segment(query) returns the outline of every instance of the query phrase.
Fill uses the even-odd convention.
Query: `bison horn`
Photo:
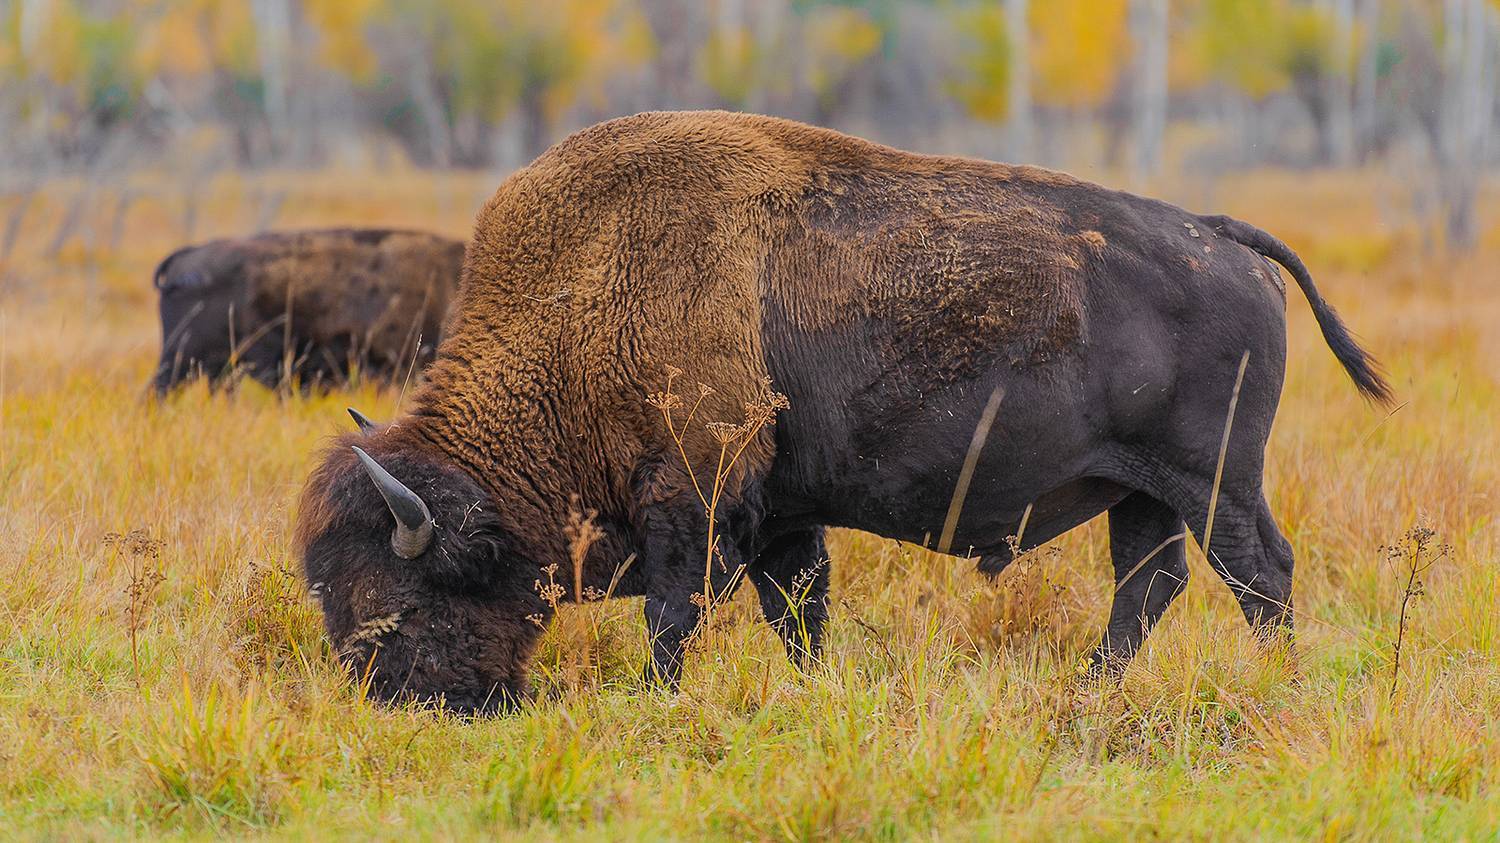
[[[405,559],[413,559],[422,554],[431,543],[434,533],[434,527],[430,512],[420,497],[395,478],[359,447],[355,446],[354,450],[397,522],[391,541],[392,548],[397,555]]]
[[[356,424],[361,433],[365,433],[375,426],[374,422],[354,408],[350,407],[346,410]]]

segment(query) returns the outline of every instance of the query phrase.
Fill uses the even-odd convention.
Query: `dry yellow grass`
[[[44,252],[75,184],[50,185],[32,203],[4,271],[0,345],[0,823],[7,836],[500,836],[664,838],[1112,838],[1125,835],[1355,839],[1492,837],[1500,823],[1500,543],[1496,522],[1500,474],[1500,229],[1490,228],[1479,253],[1461,261],[1424,257],[1418,232],[1377,200],[1396,191],[1379,176],[1259,173],[1217,185],[1215,207],[1270,228],[1301,250],[1324,292],[1391,370],[1403,407],[1389,417],[1363,404],[1337,368],[1295,291],[1290,298],[1290,374],[1268,461],[1268,495],[1296,553],[1300,632],[1296,662],[1257,651],[1221,581],[1203,566],[1119,687],[1084,683],[1073,670],[1104,622],[1110,587],[1102,523],[1075,531],[989,585],[965,563],[861,534],[833,540],[834,606],[826,668],[798,676],[744,594],[728,607],[689,667],[680,696],[641,689],[637,676],[646,645],[633,600],[565,610],[538,657],[538,702],[512,718],[474,722],[365,703],[333,663],[288,554],[289,511],[319,440],[347,425],[346,403],[381,419],[396,412],[396,390],[284,400],[251,386],[230,397],[193,389],[158,407],[140,401],[157,343],[150,268],[182,239],[183,192],[164,187],[133,204],[113,242],[113,193],[92,210],[93,247],[76,237],[50,258]],[[198,192],[198,236],[240,232],[255,223],[263,196],[286,191],[277,225],[400,223],[461,235],[494,180],[482,175],[291,175],[218,179]],[[1445,545],[1410,609],[1399,684],[1391,694],[1393,644],[1406,577],[1383,549],[1421,522]],[[19,200],[0,197],[0,224]]]

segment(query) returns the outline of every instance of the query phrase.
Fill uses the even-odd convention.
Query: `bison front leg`
[[[647,568],[645,618],[651,653],[645,669],[646,681],[676,689],[680,679],[687,643],[698,630],[705,608],[727,600],[744,576],[745,561],[733,542],[716,530],[714,554],[709,558],[707,521],[696,502],[653,506],[644,519],[643,562]]]
[[[791,661],[801,669],[820,658],[823,630],[828,614],[829,561],[824,540],[824,530],[820,527],[778,537],[763,549],[750,569],[750,578],[757,591],[765,618],[779,635]]]

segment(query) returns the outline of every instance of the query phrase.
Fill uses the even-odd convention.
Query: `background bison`
[[[392,425],[339,439],[305,486],[297,541],[335,643],[383,698],[444,698],[453,708],[486,710],[525,694],[525,664],[551,606],[540,589],[545,567],[569,559],[564,527],[581,506],[597,513],[601,533],[567,590],[644,594],[653,678],[674,683],[705,606],[748,575],[793,656],[817,655],[826,600],[822,529],[831,524],[977,556],[994,573],[1011,559],[1011,536],[1031,548],[1108,510],[1117,591],[1095,662],[1120,665],[1186,583],[1182,522],[1201,538],[1257,631],[1291,628],[1292,556],[1262,497],[1263,452],[1280,395],[1285,359],[1285,291],[1267,254],[1291,270],[1336,355],[1364,394],[1385,400],[1389,390],[1286,246],[1258,229],[1225,217],[1206,217],[1039,169],[912,154],[793,122],[735,113],[649,113],[604,123],[569,137],[505,182],[478,216],[455,320],[409,413]],[[786,598],[798,581],[813,583],[800,619],[802,642],[789,635]],[[707,494],[697,476],[722,462],[726,447],[738,456],[736,470]],[[786,402],[773,427],[691,424],[691,420],[767,419]],[[669,392],[676,375],[711,386],[681,402]],[[962,519],[952,509],[959,474],[971,472]],[[1221,461],[1226,411],[1238,407]],[[988,434],[964,468],[978,427]]]
[[[303,386],[340,383],[357,370],[362,376],[390,380],[430,359],[459,279],[464,243],[416,231],[332,229],[256,235],[248,238],[219,240],[178,250],[160,262],[153,279],[160,296],[162,352],[151,386],[159,396],[200,374],[216,385],[230,377],[246,375],[268,386],[293,381]]]

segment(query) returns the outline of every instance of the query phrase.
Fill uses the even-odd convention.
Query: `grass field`
[[[150,269],[182,240],[190,204],[197,237],[242,231],[277,211],[276,225],[402,223],[461,235],[494,179],[476,175],[286,175],[218,179],[192,195],[144,182],[124,215],[106,190],[82,207],[77,236],[51,245],[77,184],[49,185],[16,217],[19,197],[0,198],[0,221],[20,219],[0,290],[0,837],[410,837],[481,835],[584,839],[1057,838],[1494,839],[1500,823],[1500,246],[1500,196],[1485,194],[1481,248],[1462,260],[1430,255],[1383,176],[1262,172],[1219,183],[1212,193],[1160,189],[1202,211],[1233,213],[1277,232],[1303,254],[1324,292],[1389,368],[1402,406],[1392,415],[1363,404],[1322,343],[1301,296],[1291,292],[1289,377],[1268,460],[1267,493],[1297,556],[1298,644],[1294,658],[1258,651],[1223,583],[1197,559],[1192,583],[1119,684],[1086,681],[1076,670],[1103,625],[1111,586],[1102,520],[1060,539],[989,584],[967,563],[858,533],[832,541],[834,606],[826,665],[809,676],[791,670],[747,591],[726,610],[675,695],[643,689],[637,678],[646,647],[637,600],[565,609],[537,657],[537,701],[513,717],[475,722],[365,702],[335,664],[287,549],[294,499],[320,440],[347,427],[345,404],[382,419],[397,412],[397,389],[284,400],[251,385],[228,397],[192,388],[160,407],[140,400],[158,343]],[[1409,603],[1398,677],[1392,670],[1403,598]]]

